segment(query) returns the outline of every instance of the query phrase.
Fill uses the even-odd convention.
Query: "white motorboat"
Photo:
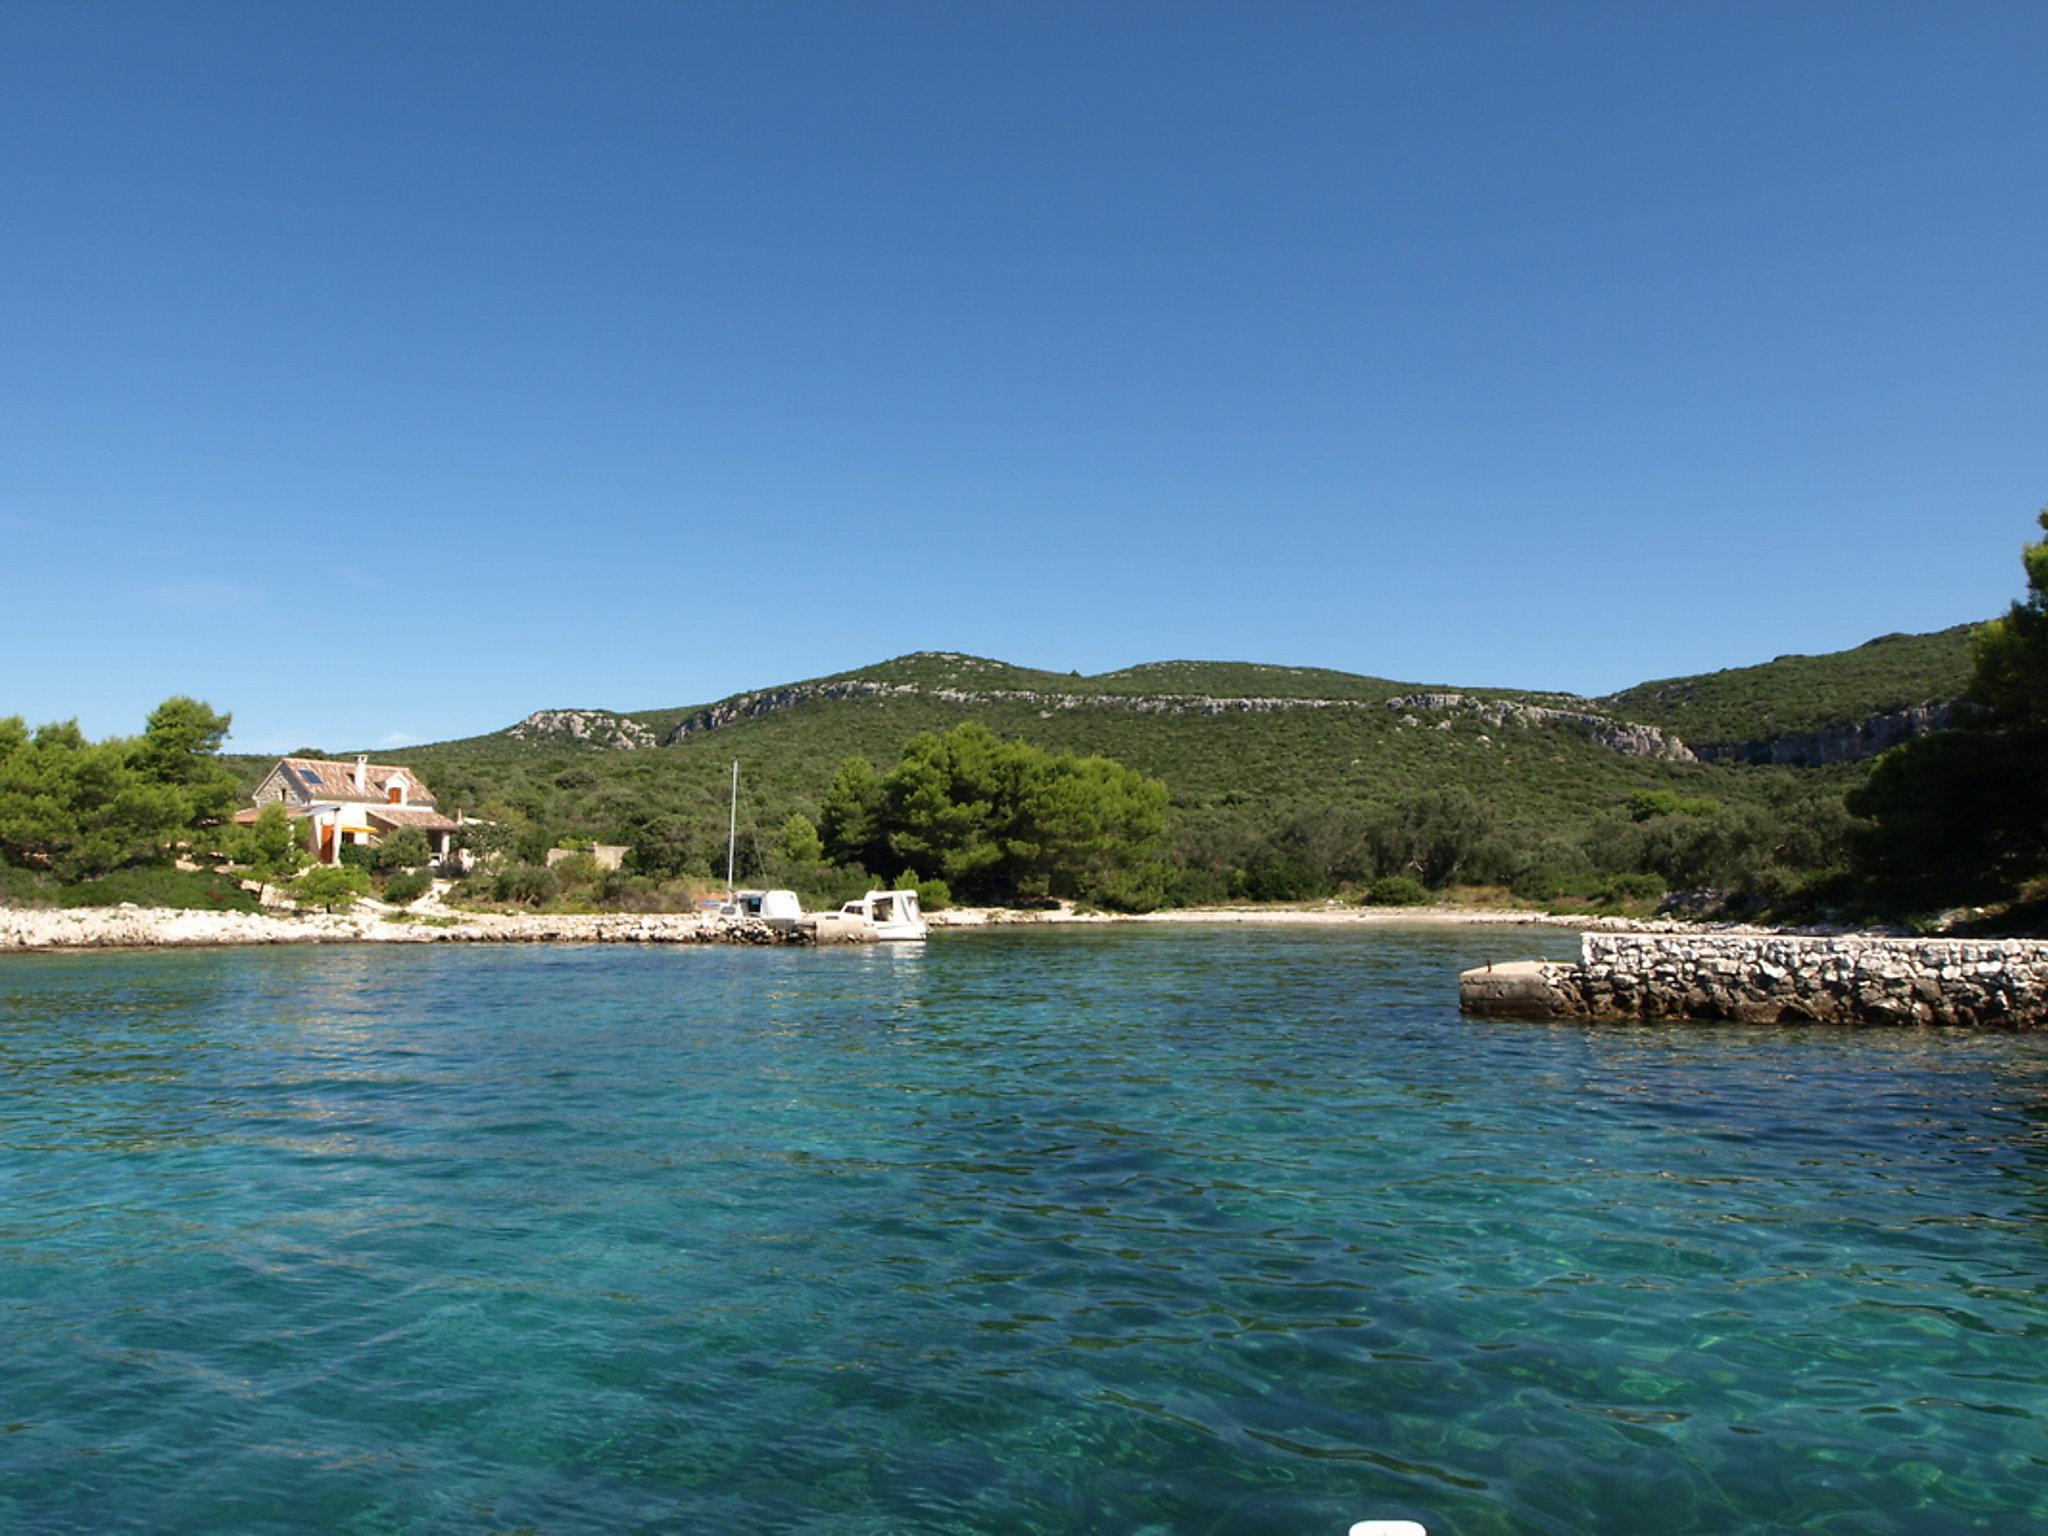
[[[724,903],[717,904],[716,916],[732,918],[753,918],[775,923],[793,924],[803,917],[799,899],[794,891],[779,890],[742,890],[733,892]]]
[[[928,924],[922,916],[918,894],[915,890],[871,890],[858,900],[846,902],[841,909],[841,916],[863,921],[873,925],[880,940],[922,940],[928,936]]]

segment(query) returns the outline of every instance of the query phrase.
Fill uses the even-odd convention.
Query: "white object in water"
[[[928,934],[928,925],[922,917],[918,894],[913,890],[882,891],[873,889],[859,899],[845,903],[841,910],[843,916],[858,919],[873,924],[880,940],[923,940]]]
[[[803,916],[799,899],[793,891],[779,890],[744,890],[734,892],[729,900],[719,906],[718,916],[754,918],[774,923],[793,923]]]

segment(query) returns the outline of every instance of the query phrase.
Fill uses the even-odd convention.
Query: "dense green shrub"
[[[783,825],[777,841],[777,849],[783,859],[794,865],[807,866],[822,863],[825,857],[823,844],[817,829],[808,817],[799,812],[792,812]]]
[[[379,872],[417,869],[427,865],[432,853],[425,836],[417,827],[399,827],[384,838],[374,851],[373,866]]]
[[[125,865],[163,861],[196,833],[225,819],[233,809],[236,781],[217,756],[231,719],[192,699],[174,696],[151,713],[142,737],[90,742],[74,721],[46,724],[31,732],[20,717],[0,718],[0,860],[68,880],[89,879]]]
[[[342,867],[371,872],[378,867],[378,850],[370,845],[361,843],[342,843],[337,852],[337,863]]]
[[[543,865],[535,863],[513,863],[495,872],[491,881],[491,896],[496,901],[538,906],[554,898],[559,893],[559,884],[553,871]]]
[[[1427,904],[1432,899],[1428,890],[1419,880],[1407,875],[1387,875],[1374,880],[1362,891],[1360,899],[1363,904],[1381,906],[1410,906]]]
[[[887,797],[880,774],[866,757],[854,756],[843,760],[823,796],[818,825],[824,856],[836,864],[879,869],[890,866],[893,859],[887,836]]]
[[[1167,904],[1181,908],[1215,905],[1228,901],[1233,893],[1233,883],[1229,872],[1209,868],[1180,865],[1174,867],[1168,878],[1166,893]]]
[[[696,843],[692,827],[685,818],[671,814],[657,814],[644,819],[628,836],[629,849],[627,863],[632,873],[658,881],[675,878],[688,870]]]
[[[242,867],[257,878],[268,879],[291,874],[306,861],[300,842],[301,828],[292,822],[281,802],[272,801],[264,805],[254,823],[246,825],[228,822],[212,830],[211,844],[225,861]]]
[[[1162,856],[1167,800],[1165,785],[1104,757],[1071,757],[998,737],[984,726],[968,722],[943,733],[923,733],[907,743],[900,763],[882,781],[887,842],[895,870],[920,862],[965,898],[1001,901],[1044,896],[1092,900],[1119,906],[1153,905],[1162,897],[1166,870]],[[835,835],[827,850],[847,845],[836,814],[827,820]],[[841,778],[859,773],[848,763]]]
[[[928,912],[942,911],[953,904],[953,896],[947,882],[942,879],[922,879],[915,870],[905,870],[890,888],[912,890],[917,892],[921,909]]]
[[[1664,880],[1655,874],[1643,873],[1625,873],[1608,876],[1604,881],[1598,896],[1603,904],[1616,904],[1629,901],[1646,901],[1662,899],[1668,888]]]
[[[238,880],[209,871],[188,871],[167,864],[130,866],[97,879],[64,888],[56,894],[59,904],[69,907],[101,907],[130,903],[140,906],[196,910],[255,912],[261,909],[255,895],[242,889]]]
[[[1549,865],[1544,865],[1523,870],[1515,875],[1510,885],[1511,894],[1520,901],[1538,904],[1546,904],[1556,900],[1565,893],[1571,883],[1589,880],[1589,873],[1581,871],[1568,872]]]
[[[1407,873],[1434,890],[1463,879],[1492,877],[1500,860],[1496,818],[1491,808],[1466,789],[1452,786],[1430,790],[1403,800],[1375,819],[1371,829],[1373,867],[1382,874]],[[1484,869],[1476,867],[1482,855],[1490,855]]]
[[[1719,814],[1721,803],[1709,797],[1688,797],[1669,790],[1640,790],[1631,795],[1629,806],[1631,818],[1638,822],[1665,815],[1708,816]]]
[[[433,876],[427,870],[407,870],[390,876],[385,882],[382,899],[393,904],[404,905],[416,900],[425,894],[433,885]]]
[[[5,864],[0,864],[0,907],[9,906],[23,907],[56,905],[58,899],[56,883],[47,876]]]
[[[369,894],[372,887],[371,875],[363,868],[344,864],[332,866],[316,866],[298,877],[287,889],[301,907],[320,907],[331,913],[349,910],[358,898]]]

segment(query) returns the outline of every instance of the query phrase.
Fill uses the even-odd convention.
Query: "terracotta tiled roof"
[[[371,763],[365,767],[365,788],[357,790],[354,779],[355,765],[353,760],[289,758],[279,760],[295,796],[358,802],[387,802],[386,784],[393,776],[403,773],[409,783],[408,804],[430,806],[435,803],[433,795],[413,771],[393,765]]]
[[[370,823],[388,828],[410,826],[425,830],[454,831],[458,826],[457,822],[433,810],[392,805],[368,808],[367,818]]]

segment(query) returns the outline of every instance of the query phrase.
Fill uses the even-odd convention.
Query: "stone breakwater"
[[[1461,1007],[1476,1016],[1596,1020],[1706,1019],[1759,1023],[1818,1022],[2020,1027],[2048,1026],[2048,942],[2033,940],[1966,940],[1692,934],[1684,933],[1586,934],[1578,962],[1519,962],[1468,971],[1461,977]]]
[[[825,917],[789,924],[665,914],[464,914],[450,918],[395,921],[382,912],[283,917],[267,915],[135,908],[51,910],[0,910],[0,952],[111,948],[326,943],[591,943],[807,945],[875,942],[873,927]]]

